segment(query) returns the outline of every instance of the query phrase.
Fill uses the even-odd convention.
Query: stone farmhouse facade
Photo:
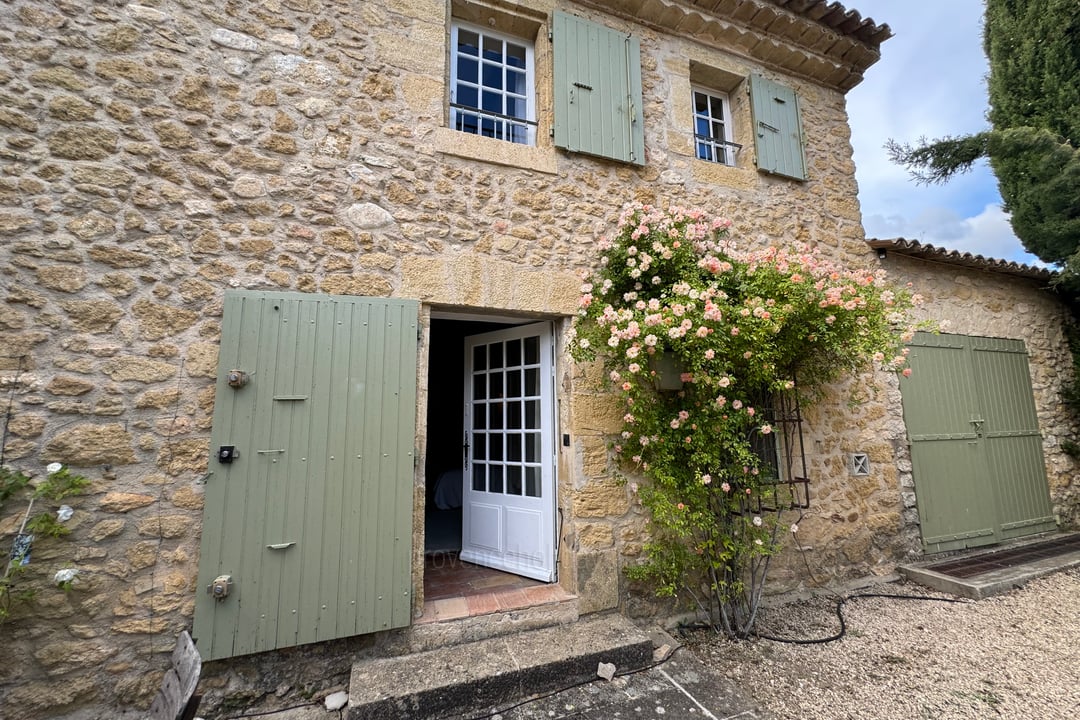
[[[28,574],[42,589],[0,627],[8,660],[0,670],[1,717],[142,717],[161,681],[178,632],[190,630],[204,656],[204,692],[212,702],[322,690],[347,658],[401,652],[612,610],[635,616],[678,611],[629,586],[621,571],[641,555],[645,515],[608,460],[608,445],[621,412],[589,367],[574,366],[564,347],[585,272],[625,201],[704,207],[727,215],[741,244],[809,242],[848,266],[884,267],[928,298],[920,313],[953,322],[947,333],[1022,341],[1027,353],[1043,463],[1054,507],[1051,525],[1078,521],[1073,461],[1060,450],[1072,427],[1057,398],[1071,367],[1062,329],[1065,316],[1038,270],[949,256],[899,242],[871,249],[862,229],[844,96],[878,58],[890,29],[826,0],[228,0],[10,1],[0,6],[0,383],[5,405],[4,464],[39,474],[55,461],[91,479],[89,492],[74,498],[69,537],[36,543]],[[919,497],[897,377],[872,374],[847,380],[802,419],[811,504],[800,520],[799,542],[821,581],[890,574],[898,562],[922,556]],[[433,548],[435,510],[456,510],[463,557],[538,579],[545,589],[508,614],[424,602],[425,550]],[[778,590],[812,583],[791,549],[775,562]],[[0,514],[0,538],[8,549],[26,507],[8,506]],[[70,593],[48,587],[60,566],[80,570]]]

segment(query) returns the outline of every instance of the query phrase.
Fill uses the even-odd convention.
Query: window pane
[[[483,374],[475,374],[473,377],[473,400],[481,400],[486,398],[486,376]]]
[[[458,55],[457,76],[457,80],[475,84],[478,82],[478,60],[464,55]]]
[[[458,34],[458,52],[476,56],[478,55],[479,41],[479,34],[473,31],[465,29],[459,29]]]
[[[507,478],[507,486],[506,493],[513,495],[522,495],[522,468],[518,466],[510,466],[506,468]]]
[[[483,57],[487,60],[495,61],[501,64],[503,61],[503,41],[489,36],[483,36]]]
[[[489,460],[495,462],[500,462],[504,459],[503,446],[503,436],[500,434],[492,434],[488,436],[489,438]]]
[[[525,364],[539,364],[539,336],[531,336],[524,338],[525,356]]]
[[[511,128],[511,133],[510,140],[517,144],[530,144],[528,127],[523,125],[513,125]]]
[[[539,467],[526,467],[525,470],[526,483],[525,488],[525,495],[532,497],[541,497],[541,475]]]
[[[509,368],[521,366],[521,344],[520,340],[516,339],[508,341],[505,345],[506,359],[505,365]]]
[[[541,433],[525,433],[525,462],[540,462],[541,448]]]
[[[525,370],[525,381],[524,394],[527,396],[540,396],[539,370],[534,368]]]
[[[512,433],[507,436],[507,455],[506,459],[511,462],[522,462],[522,438],[520,434]]]
[[[456,92],[455,103],[473,108],[478,107],[478,92],[476,88],[458,83]],[[475,119],[473,123],[475,127]]]
[[[482,95],[483,102],[482,109],[488,112],[500,114],[504,114],[502,104],[503,96],[499,93],[484,91]]]
[[[506,45],[506,64],[513,67],[522,68],[526,68],[526,50],[525,46],[507,42]]]
[[[695,131],[698,135],[707,137],[710,136],[710,124],[707,118],[697,117],[695,123]]]
[[[502,66],[489,64],[485,63],[483,67],[483,77],[482,86],[495,90],[503,90],[503,70]]]
[[[480,134],[486,137],[490,137],[494,138],[501,137],[501,124],[497,124],[494,120],[481,118],[481,130]]]
[[[496,493],[503,493],[503,467],[498,465],[493,465],[488,467],[489,473],[489,492]]]
[[[512,96],[505,96],[505,110],[504,114],[518,118],[524,118],[527,110],[527,104],[525,100],[520,98],[516,98]]]
[[[697,148],[697,156],[699,159],[711,161],[713,160],[712,154],[710,146],[704,143],[698,143]]]
[[[489,397],[493,399],[502,398],[504,394],[503,391],[503,376],[501,372],[495,372],[488,375],[490,392]]]
[[[530,429],[540,429],[540,404],[539,400],[527,400],[525,403],[525,428]]]
[[[695,92],[693,93],[694,99],[694,104],[695,112],[701,114],[708,114],[708,101],[707,96],[702,93]]]
[[[485,474],[486,466],[481,464],[473,466],[472,481],[472,489],[475,491],[485,491],[486,489]]]
[[[527,95],[526,76],[524,72],[519,72],[512,70],[506,70],[506,89],[507,91],[523,97]]]
[[[711,125],[711,133],[713,138],[717,140],[725,140],[725,135],[723,123],[715,121]]]
[[[510,429],[520,429],[522,426],[522,408],[520,402],[509,402],[506,404],[507,416],[507,427]]]
[[[473,413],[473,430],[486,430],[486,410],[485,405],[481,404],[475,407]]]
[[[502,343],[495,343],[490,346],[490,368],[503,368],[503,347]]]
[[[503,427],[503,407],[502,403],[494,403],[490,405],[490,418],[489,429],[496,430],[501,430]]]
[[[474,433],[473,440],[473,456],[474,460],[487,460],[487,437],[486,433],[481,432],[479,433]]]

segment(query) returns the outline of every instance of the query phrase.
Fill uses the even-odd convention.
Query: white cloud
[[[1010,260],[1031,264],[1037,263],[1036,259],[1029,255],[1020,247],[1009,223],[1009,216],[998,204],[989,204],[973,217],[963,217],[952,209],[941,206],[925,207],[916,217],[908,217],[900,213],[864,215],[864,224],[868,238],[896,239],[903,238],[962,252],[966,252],[992,258]]]
[[[903,237],[961,251],[1028,263],[1035,262],[1015,238],[1001,205],[996,180],[984,163],[941,186],[916,186],[903,168],[890,162],[882,145],[889,139],[915,144],[922,136],[931,139],[980,131],[988,127],[985,117],[987,102],[985,79],[988,66],[982,47],[983,0],[907,0],[850,0],[844,5],[891,27],[895,36],[882,45],[882,59],[868,70],[864,81],[848,94],[848,109],[864,222],[868,237],[890,238]]]

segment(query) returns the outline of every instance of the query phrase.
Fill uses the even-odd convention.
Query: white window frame
[[[481,136],[492,137],[512,143],[535,146],[537,125],[536,120],[535,61],[532,41],[498,32],[468,23],[453,21],[451,25],[450,56],[450,128]],[[506,90],[506,71],[508,67],[519,70],[507,64],[505,50],[501,55],[503,62],[483,58],[483,46],[488,40],[514,44],[525,50],[525,95]],[[476,59],[479,67],[475,83],[459,77],[459,33],[463,30],[479,35],[481,44],[480,55]],[[458,92],[459,84],[476,89],[478,107],[470,109],[458,104]],[[485,66],[489,68],[502,68],[502,88],[485,88],[483,82]],[[484,92],[502,96],[502,112],[490,112],[482,109]],[[526,108],[524,117],[505,113],[507,98],[524,99]]]
[[[701,86],[692,85],[692,97],[694,154],[697,159],[731,166],[735,165],[736,157],[741,146],[733,142],[731,107],[729,94]],[[698,111],[697,102],[699,94],[708,98],[708,109],[704,114]],[[716,137],[711,133],[715,123],[721,123],[723,130],[723,137]],[[704,135],[699,132],[699,121],[706,121],[710,131],[708,135]],[[717,101],[720,105],[720,113],[716,112],[714,105]]]

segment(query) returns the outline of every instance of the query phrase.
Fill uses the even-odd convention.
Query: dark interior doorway
[[[464,337],[508,327],[506,323],[439,319],[433,319],[431,323],[428,381],[427,448],[425,459],[426,494],[425,515],[425,555],[453,554],[461,550],[462,526],[462,475],[465,435],[463,424],[465,378]]]

